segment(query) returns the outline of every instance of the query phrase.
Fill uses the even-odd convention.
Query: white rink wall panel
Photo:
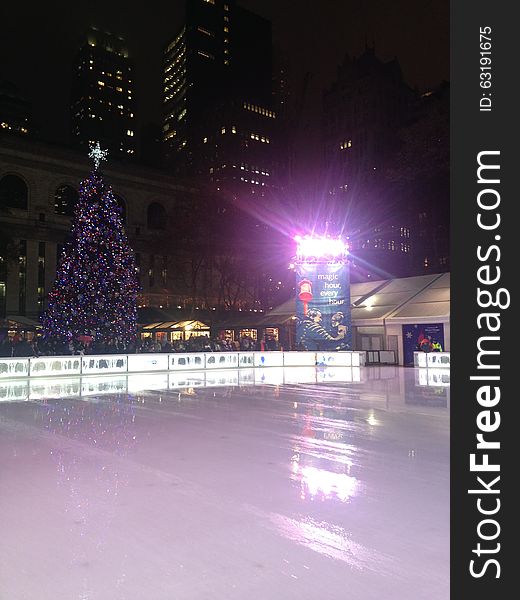
[[[431,352],[427,353],[421,352],[414,352],[414,366],[422,368],[441,368],[443,369],[450,368],[450,352]]]
[[[414,352],[414,365],[415,367],[426,368],[427,366],[427,357],[426,353],[420,352]]]
[[[8,378],[27,377],[29,373],[29,358],[0,358],[0,378]]]
[[[128,372],[138,372],[161,371],[168,371],[169,363],[167,354],[148,354],[138,354],[128,355]]]
[[[348,352],[316,352],[316,364],[320,366],[335,366],[348,367],[352,366],[352,353]]]
[[[70,356],[44,357],[30,358],[29,361],[30,365],[29,374],[32,377],[50,377],[62,375],[77,375],[81,374],[81,356]]]
[[[174,353],[168,355],[169,359],[169,370],[186,370],[203,369],[205,366],[205,353]]]
[[[248,367],[250,368],[254,367],[254,356],[252,352],[247,352],[249,353],[239,353],[239,367],[244,368],[244,367]]]
[[[122,373],[126,373],[128,365],[128,355],[104,355],[102,356],[86,356],[82,357],[82,374]]]
[[[450,367],[450,352],[433,352],[427,354],[427,364],[428,368],[441,368],[445,369]]]
[[[284,366],[315,366],[316,362],[316,352],[283,352],[283,360]]]
[[[206,369],[236,369],[238,366],[238,352],[207,352],[206,355]]]
[[[214,353],[205,353],[205,369],[214,369],[237,368],[239,365],[238,357],[239,353],[216,352]]]
[[[355,367],[364,366],[364,352],[289,352],[271,351],[269,352],[225,352],[203,353],[150,353],[123,355],[91,355],[81,356],[77,355],[27,358],[8,358],[0,359],[0,379],[9,379],[31,377],[50,377],[80,375],[102,376],[112,374],[142,373],[234,369],[252,369],[260,367],[293,367],[330,366],[339,367],[350,366]],[[449,353],[433,353],[428,355],[416,352],[415,361],[423,367],[436,367],[449,368]]]
[[[272,352],[254,352],[254,363],[255,367],[283,367],[283,352]]]

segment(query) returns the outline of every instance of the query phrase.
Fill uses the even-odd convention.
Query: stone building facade
[[[53,285],[61,249],[71,229],[72,202],[79,189],[81,181],[86,178],[92,167],[87,157],[67,148],[4,135],[0,140],[0,254],[5,255],[0,257],[0,318],[20,316],[35,320],[45,307],[46,297]],[[178,216],[188,207],[200,202],[200,191],[162,172],[148,168],[111,161],[110,157],[102,171],[106,182],[110,184],[124,212],[126,230],[131,246],[135,250],[142,290],[140,304],[158,306],[196,302],[182,283],[182,253],[176,243]]]

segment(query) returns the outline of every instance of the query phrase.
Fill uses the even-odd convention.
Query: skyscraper
[[[367,46],[359,57],[351,58],[347,55],[338,70],[337,78],[324,94],[324,156],[331,211],[340,228],[350,235],[353,260],[358,270],[354,269],[352,277],[376,276],[383,277],[409,275],[411,246],[410,217],[406,202],[387,181],[386,171],[400,148],[399,130],[414,118],[418,96],[405,82],[397,59],[385,62],[378,58],[373,47]]]
[[[369,190],[379,178],[387,160],[397,149],[397,130],[411,120],[418,95],[404,81],[397,58],[385,63],[377,57],[373,47],[367,47],[360,56],[352,59],[347,55],[338,70],[336,79],[324,95],[324,139],[325,161],[329,169],[331,192],[352,192],[357,198]]]
[[[272,83],[272,39],[270,22],[238,6],[234,0],[187,0],[185,23],[177,34],[167,45],[164,51],[163,78],[163,140],[168,161],[182,172],[188,172],[204,177],[215,191],[221,191],[233,197],[263,196],[276,185],[277,169],[275,132],[276,114],[273,106]]]
[[[134,108],[134,65],[128,54],[123,38],[91,27],[87,35],[87,41],[80,49],[74,61],[71,100],[71,113],[72,139],[74,144],[80,147],[88,147],[89,141],[100,141],[102,146],[109,149],[113,157],[120,156],[130,157],[134,155],[136,147],[136,132]]]

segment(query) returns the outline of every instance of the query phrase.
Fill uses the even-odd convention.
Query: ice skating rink
[[[72,378],[32,381],[0,381],[0,600],[449,600],[449,372],[376,366],[361,368],[271,368],[234,371]]]

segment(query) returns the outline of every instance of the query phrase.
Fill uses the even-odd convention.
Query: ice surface
[[[318,600],[447,600],[449,571],[449,372],[433,378],[417,370],[389,366],[354,369],[277,368],[185,373],[0,382],[0,599],[5,600],[275,600],[279,599]]]

